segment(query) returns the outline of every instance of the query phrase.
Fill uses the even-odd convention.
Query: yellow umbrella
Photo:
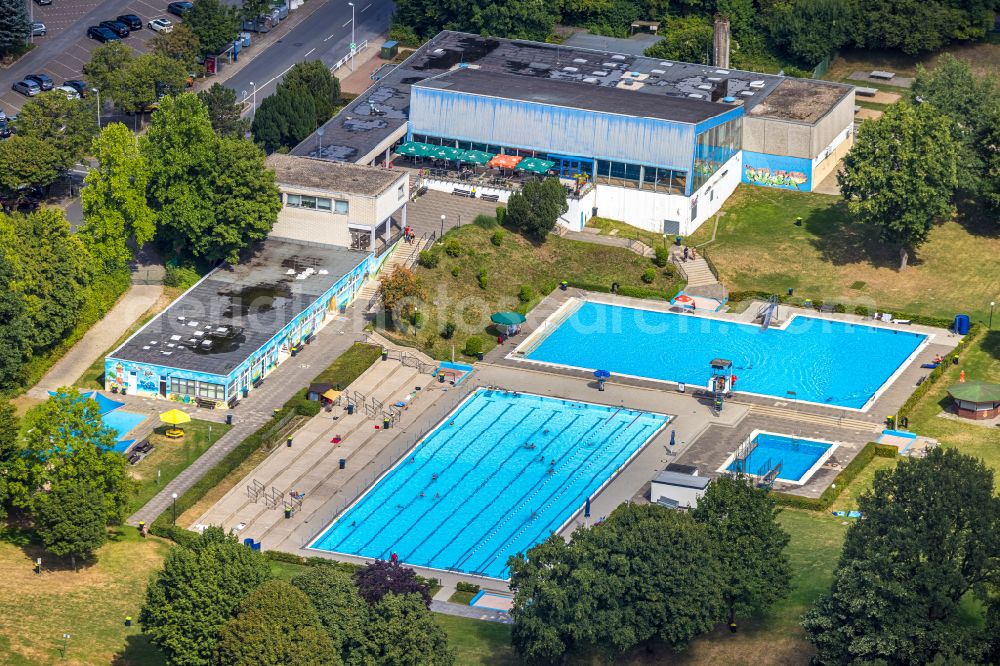
[[[189,414],[177,409],[172,409],[160,415],[160,420],[164,423],[175,427],[168,428],[165,434],[168,438],[176,439],[184,437],[184,431],[176,427],[180,424],[190,422],[191,420]]]
[[[333,389],[329,389],[323,393],[322,397],[332,402],[336,400],[342,392]]]

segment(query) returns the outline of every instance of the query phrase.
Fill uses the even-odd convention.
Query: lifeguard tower
[[[732,391],[732,386],[734,378],[732,374],[732,361],[726,359],[716,358],[710,362],[712,373],[708,383],[708,390],[713,394],[713,402],[714,408],[717,412],[721,412],[724,404],[724,400]]]

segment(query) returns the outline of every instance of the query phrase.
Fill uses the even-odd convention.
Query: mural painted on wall
[[[811,191],[811,161],[807,159],[781,156],[768,155],[744,151],[743,156],[742,182],[755,185],[802,191]]]

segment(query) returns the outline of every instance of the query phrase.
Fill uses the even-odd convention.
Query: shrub
[[[506,215],[506,208],[503,206],[497,206],[495,218],[498,225],[502,226],[504,224]]]
[[[835,478],[829,487],[823,492],[819,498],[809,498],[782,492],[773,492],[772,495],[779,505],[815,511],[826,511],[846,488],[875,457],[881,457],[894,458],[898,456],[898,450],[895,446],[881,445],[869,441],[858,453],[855,457]]]
[[[457,278],[460,274],[460,268],[457,266],[453,266],[450,272],[452,276]]]
[[[854,314],[865,317],[869,316],[871,314],[868,307],[861,305],[854,307]]]
[[[456,326],[453,322],[449,321],[444,324],[444,325],[441,331],[441,337],[444,339],[451,339],[456,331]]]
[[[416,328],[422,328],[425,318],[422,312],[418,311],[414,311],[411,316],[410,320],[412,325]]]
[[[651,284],[655,281],[656,275],[656,271],[652,268],[648,268],[642,273],[641,278],[643,282],[647,284]]]
[[[418,260],[419,265],[426,268],[433,268],[437,266],[439,262],[439,257],[438,253],[432,251],[424,250],[419,253]]]
[[[489,230],[499,225],[496,217],[480,214],[482,215],[477,215],[473,222],[477,226],[486,230]]]
[[[199,281],[201,277],[193,265],[186,265],[176,266],[168,263],[165,269],[164,282],[165,286],[178,288],[186,290]]]
[[[461,253],[461,245],[458,241],[453,239],[450,239],[444,243],[444,250],[447,255],[451,257],[458,257]]]
[[[480,269],[478,276],[478,281],[480,288],[486,290],[488,283],[488,274],[485,268]]]
[[[479,585],[461,581],[456,584],[456,591],[460,592],[477,593],[481,590]]]
[[[504,232],[500,229],[496,229],[492,234],[490,240],[493,245],[498,247],[502,244],[504,236]]]
[[[663,246],[655,248],[655,256],[653,260],[655,265],[662,268],[668,266],[669,262],[669,249]]]
[[[530,285],[521,285],[518,296],[519,300],[523,303],[527,303],[531,301],[535,296],[534,291]]]
[[[477,336],[470,336],[466,341],[464,352],[466,355],[473,356],[483,352],[483,340]]]

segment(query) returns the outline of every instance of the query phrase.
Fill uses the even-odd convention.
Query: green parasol
[[[495,155],[477,150],[468,150],[460,159],[464,162],[479,165],[486,165]]]
[[[507,326],[511,326],[524,323],[526,320],[524,316],[516,312],[499,312],[491,315],[491,321],[497,324]]]
[[[412,157],[427,157],[432,154],[432,150],[437,147],[419,142],[407,142],[396,148],[394,152],[397,154]]]
[[[453,160],[459,160],[465,153],[465,151],[452,147],[445,146],[431,146],[431,156],[438,159]]]
[[[547,173],[555,164],[555,162],[533,157],[526,157],[517,164],[515,168],[518,170],[531,172],[541,174]]]

